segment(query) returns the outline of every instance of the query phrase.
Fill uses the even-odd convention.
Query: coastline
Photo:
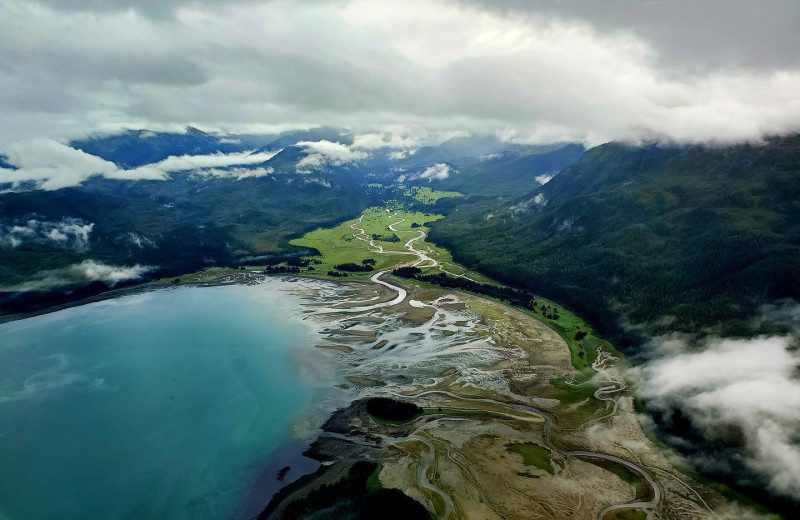
[[[226,277],[213,283],[170,285],[143,284],[72,302],[68,305],[54,306],[29,315],[15,315],[5,322],[10,325],[16,320],[23,329],[22,319],[55,314],[56,311],[73,309],[91,304],[123,298],[148,298],[161,289],[185,289],[189,292],[205,289],[212,291],[228,291],[235,295],[243,291],[254,296],[245,300],[248,314],[268,314],[281,321],[290,321],[296,332],[294,340],[284,356],[291,365],[297,383],[309,388],[311,394],[306,403],[293,409],[283,437],[263,444],[235,475],[228,475],[226,487],[238,488],[239,497],[230,518],[249,518],[261,511],[277,491],[299,478],[316,470],[320,463],[303,455],[317,436],[320,426],[337,407],[348,405],[351,392],[337,387],[339,370],[330,370],[330,355],[314,348],[314,341],[319,332],[318,322],[306,319],[308,315],[301,296],[305,283],[295,277],[263,282],[265,277],[261,274],[253,276]],[[235,363],[242,358],[234,354],[231,360],[245,387],[258,375],[244,366],[236,368]],[[170,389],[161,394],[167,407],[172,398]],[[262,331],[259,337],[271,344],[269,331]],[[171,301],[180,291],[161,293]],[[208,303],[217,299],[213,294],[199,299]],[[118,306],[99,303],[105,312]],[[273,407],[269,400],[261,403],[261,410],[268,412],[263,406]],[[164,374],[158,363],[153,367],[156,374]],[[238,346],[240,336],[235,335],[231,340]],[[169,385],[175,378],[159,379]],[[224,342],[216,341],[223,350],[228,350]],[[270,304],[263,308],[258,305],[260,301]],[[198,296],[189,296],[191,301],[197,301]],[[182,307],[174,307],[178,316]],[[123,302],[120,307],[130,307]]]
[[[308,422],[303,435],[297,435],[290,441],[277,446],[260,461],[255,462],[247,474],[253,477],[241,503],[241,510],[236,518],[251,519],[267,511],[272,500],[283,490],[292,490],[302,478],[318,480],[314,475],[321,471],[322,462],[304,454],[312,444],[320,438],[324,431],[320,422],[315,429]],[[340,287],[351,285],[374,285],[360,280],[330,280],[322,277],[300,273],[288,273],[266,274],[260,271],[234,271],[221,274],[212,280],[200,282],[186,282],[178,284],[152,282],[110,291],[94,296],[24,314],[11,315],[0,318],[0,324],[42,315],[86,304],[165,289],[175,289],[183,287],[216,287],[234,285],[258,285],[268,279],[289,282],[315,281]],[[519,312],[517,308],[504,302],[496,301],[464,291],[450,289],[449,291],[504,307]],[[409,290],[409,298],[412,291],[417,295],[421,291],[441,289],[421,287],[403,280],[392,280]],[[334,349],[317,350],[333,356],[342,356],[344,352]],[[349,403],[357,399],[356,392],[347,391]],[[534,320],[557,333],[559,332],[540,319]],[[311,315],[293,313],[295,318],[304,320]],[[308,409],[294,419],[293,423],[299,423],[303,414],[310,415]],[[322,422],[330,416],[333,409],[320,416]],[[314,484],[300,486],[305,491],[311,490]],[[462,405],[471,399],[462,397]],[[617,508],[633,505],[620,503]],[[509,375],[516,372],[510,366]],[[306,323],[312,328],[313,319]],[[346,306],[338,309],[345,311]],[[576,450],[575,454],[583,453]],[[289,470],[283,471],[288,466]]]
[[[113,289],[91,296],[45,307],[31,311],[4,315],[0,315],[0,324],[26,319],[92,303],[154,291],[185,287],[213,287],[231,285],[248,285],[262,281],[269,277],[279,277],[294,276],[303,277],[296,274],[268,274],[258,271],[236,271],[222,275],[216,279],[205,282],[191,282],[174,284],[167,282],[158,282],[150,281],[118,289]],[[330,280],[331,282],[350,283],[362,283],[357,281],[346,281]],[[233,277],[233,281],[226,279]]]

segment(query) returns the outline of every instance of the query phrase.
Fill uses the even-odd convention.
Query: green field
[[[554,474],[554,469],[551,463],[549,450],[537,444],[530,443],[509,444],[507,448],[509,452],[516,453],[522,456],[524,464],[528,466],[535,466],[546,471],[551,474]]]
[[[368,188],[382,194],[385,200],[390,200],[394,203],[403,204],[409,204],[416,203],[426,205],[435,205],[438,200],[448,198],[459,198],[464,196],[463,194],[455,191],[446,191],[434,190],[429,187],[421,186],[409,186],[402,184],[391,185],[389,186],[377,183],[368,184]]]
[[[626,483],[634,487],[636,493],[635,500],[651,500],[653,492],[649,484],[636,474],[623,465],[607,460],[594,460],[593,464],[613,473]]]
[[[336,265],[346,263],[359,263],[366,258],[375,259],[375,271],[390,269],[417,261],[417,256],[406,251],[405,245],[409,240],[429,231],[427,224],[443,218],[440,214],[408,210],[398,206],[369,208],[363,212],[360,222],[356,219],[344,222],[332,228],[321,228],[308,233],[302,237],[291,241],[292,245],[317,249],[321,255],[313,258],[321,264],[314,265],[313,276],[327,277],[326,272],[334,270]],[[465,268],[454,262],[450,253],[445,249],[438,247],[424,239],[414,241],[414,248],[425,253],[440,263],[443,269],[455,275],[467,275],[479,281],[486,281],[485,277],[475,273],[469,273]],[[367,280],[372,273],[348,273],[348,280]],[[376,252],[368,245],[370,239],[386,253]],[[429,271],[438,273],[438,267]],[[442,192],[431,192],[439,196]],[[363,234],[358,230],[363,229]]]
[[[397,185],[398,190],[402,190],[403,195],[407,197],[411,197],[418,202],[429,205],[434,205],[439,200],[445,198],[459,198],[464,196],[461,193],[453,191],[445,191],[433,190],[428,187],[418,187],[420,186],[407,187],[403,185]]]

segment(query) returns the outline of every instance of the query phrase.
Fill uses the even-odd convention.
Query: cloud
[[[297,172],[302,173],[308,173],[312,171],[321,169],[329,165],[334,166],[339,166],[367,158],[369,154],[363,151],[356,150],[346,145],[336,142],[332,142],[327,140],[315,141],[300,141],[296,145],[304,150],[306,156],[299,160],[296,165]]]
[[[305,185],[306,184],[316,184],[323,187],[327,188],[331,188],[332,184],[328,181],[324,179],[318,178],[307,178],[303,180]]]
[[[800,363],[797,329],[784,335],[762,336],[750,339],[736,339],[712,337],[698,339],[681,336],[666,336],[653,340],[651,347],[655,357],[636,371],[642,394],[656,410],[667,411],[679,408],[709,440],[743,444],[742,456],[746,467],[764,477],[771,491],[795,498],[800,498],[800,383],[797,376]],[[800,305],[793,304],[781,310],[791,309],[796,325],[800,320]]]
[[[383,132],[385,133],[371,133],[356,135],[353,141],[352,148],[357,149],[369,150],[384,149],[388,148],[393,149],[408,149],[415,148],[420,146],[420,141],[417,137]]]
[[[258,178],[267,176],[275,172],[273,167],[251,167],[249,168],[235,168],[221,169],[217,168],[203,169],[196,171],[196,175],[208,177],[232,178],[236,180],[240,180],[248,178]]]
[[[389,152],[388,156],[389,160],[395,161],[404,159],[408,157],[412,156],[418,151],[414,149],[408,150],[401,150]]]
[[[800,5],[792,0],[770,0],[765,4],[760,5],[748,0],[706,0],[699,2],[688,0],[655,1],[645,2],[638,0],[616,0],[612,10],[597,2],[582,0],[462,0],[463,4],[476,6],[508,16],[531,13],[590,23],[603,32],[629,32],[642,39],[659,52],[656,58],[661,65],[693,70],[711,68],[751,67],[758,69],[796,67],[800,62],[797,49],[800,44],[800,37],[794,29],[800,19]]]
[[[128,232],[127,237],[128,241],[139,249],[143,249],[146,247],[153,248],[157,247],[156,243],[152,240],[142,235],[138,234],[134,232]]]
[[[580,141],[592,144],[615,139],[721,143],[759,139],[763,134],[800,131],[800,64],[797,26],[799,4],[793,0],[772,0],[767,8],[742,0],[698,2],[624,2],[625,9],[602,9],[591,2],[547,1],[385,0],[231,2],[192,1],[2,0],[6,22],[0,26],[4,54],[0,77],[1,150],[15,141],[41,137],[60,139],[79,137],[105,125],[147,128],[189,124],[208,129],[320,124],[344,126],[362,134],[359,151],[398,145],[396,137],[385,138],[383,129],[409,127],[441,132],[458,130],[512,134],[524,142]]]
[[[418,176],[422,179],[435,180],[443,180],[448,178],[453,171],[449,165],[445,163],[437,163],[425,169],[423,173]]]
[[[92,260],[86,260],[82,262],[60,269],[41,271],[32,276],[30,280],[16,285],[0,287],[4,291],[35,291],[48,290],[61,287],[84,284],[95,281],[101,281],[113,285],[123,281],[140,279],[146,273],[152,270],[152,267],[136,265],[130,267],[122,266],[115,266]]]
[[[0,183],[10,183],[14,189],[21,189],[27,186],[40,189],[51,190],[78,185],[90,178],[97,175],[112,179],[131,180],[167,180],[170,172],[176,172],[262,163],[274,156],[277,152],[263,152],[255,153],[247,152],[223,154],[171,156],[159,162],[130,169],[121,169],[111,162],[47,138],[15,142],[8,147],[8,161],[19,168],[15,170],[0,168]],[[248,173],[240,171],[226,175],[241,178],[248,176],[259,176],[259,172],[255,171]],[[217,169],[211,175],[221,175]]]
[[[0,183],[9,183],[16,187],[27,183],[44,190],[52,190],[80,184],[92,176],[99,175],[111,178],[125,178],[162,180],[167,177],[163,171],[142,167],[125,177],[127,172],[108,161],[49,139],[36,139],[12,143],[7,150],[10,163],[18,167],[16,170],[0,169]]]
[[[556,174],[545,174],[534,177],[536,178],[534,179],[541,184],[539,185],[543,185],[548,183],[555,175]]]
[[[206,168],[217,168],[238,165],[258,164],[267,161],[279,153],[279,151],[253,153],[249,152],[227,153],[229,154],[220,153],[204,155],[193,155],[171,156],[159,162],[147,165],[131,170],[126,170],[126,172],[131,172],[135,175],[138,169],[149,170],[158,170],[164,173],[196,170]]]
[[[4,225],[0,222],[0,247],[16,248],[26,242],[44,243],[81,250],[88,248],[89,238],[95,223],[88,223],[80,219],[68,217],[56,222],[39,220],[35,218],[28,219],[27,221]]]

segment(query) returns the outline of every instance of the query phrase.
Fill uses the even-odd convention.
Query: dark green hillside
[[[147,164],[158,162],[172,156],[241,152],[250,150],[275,151],[291,146],[301,141],[333,140],[350,144],[353,138],[343,129],[328,127],[320,127],[307,130],[289,131],[274,135],[216,135],[207,133],[189,126],[184,133],[172,133],[154,132],[147,130],[130,130],[114,135],[92,137],[71,142],[70,146],[115,163],[122,168],[133,168]],[[0,157],[0,167],[2,167],[2,157]]]
[[[226,139],[189,127],[185,133],[158,133],[145,130],[131,130],[115,135],[90,138],[71,142],[70,146],[115,163],[119,167],[127,169],[161,161],[171,156],[240,152],[253,148],[254,143],[235,139]]]
[[[95,179],[80,187],[51,191],[34,191],[0,194],[0,231],[35,219],[42,222],[58,222],[66,218],[94,224],[87,247],[79,248],[68,242],[25,240],[15,247],[0,242],[0,286],[12,286],[30,279],[39,271],[60,269],[88,259],[113,265],[150,265],[170,274],[191,271],[207,265],[221,265],[280,258],[299,251],[288,243],[289,239],[320,226],[330,225],[354,217],[371,203],[369,197],[358,185],[332,180],[331,187],[301,180],[290,182],[285,178],[272,176],[239,180],[213,178],[202,179],[187,175],[174,175],[171,181],[124,182]],[[12,311],[4,300],[0,292],[0,313]]]
[[[297,172],[296,163],[308,155],[300,147],[292,146],[288,146],[284,148],[274,156],[262,164],[262,166],[270,167],[274,169],[275,173],[282,174],[293,174]]]
[[[520,199],[484,198],[459,206],[445,219],[433,225],[432,238],[451,249],[458,260],[508,282],[521,285],[568,304],[603,328],[612,329],[621,317],[659,329],[658,322],[672,330],[697,331],[699,326],[722,325],[727,333],[745,332],[744,325],[763,302],[800,294],[800,136],[772,139],[767,145],[720,148],[686,147],[682,148],[632,147],[613,143],[597,147],[544,186]]]
[[[435,189],[459,191],[466,194],[481,195],[495,195],[514,196],[538,188],[541,184],[535,177],[543,175],[553,175],[577,161],[584,154],[584,147],[579,144],[548,146],[531,146],[525,147],[513,146],[504,151],[486,156],[463,160],[455,164],[457,171],[445,180],[431,182],[430,185]]]

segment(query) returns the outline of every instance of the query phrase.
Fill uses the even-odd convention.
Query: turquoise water
[[[215,519],[236,518],[242,514],[241,508],[274,452],[291,443],[293,421],[314,401],[319,390],[303,365],[314,352],[312,330],[291,314],[299,304],[285,293],[259,287],[232,286],[208,288],[183,288],[130,296],[0,325],[0,516],[10,520]]]

